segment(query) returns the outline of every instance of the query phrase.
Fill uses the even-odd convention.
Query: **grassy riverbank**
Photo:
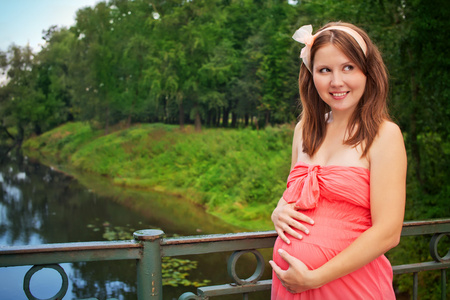
[[[292,129],[287,126],[276,127],[258,131],[249,129],[206,129],[197,134],[189,127],[182,131],[176,126],[157,124],[136,125],[128,129],[120,129],[104,136],[103,131],[92,129],[87,123],[68,123],[44,134],[26,141],[23,146],[26,154],[44,161],[64,165],[110,178],[112,184],[133,188],[153,190],[180,195],[205,207],[207,211],[234,225],[253,230],[264,230],[271,229],[270,215],[285,187],[285,181],[289,171],[292,133]]]

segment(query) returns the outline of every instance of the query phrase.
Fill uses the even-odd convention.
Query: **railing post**
[[[414,272],[413,275],[413,296],[412,298],[413,300],[417,300],[418,298],[418,272]]]
[[[442,269],[441,272],[441,300],[446,300],[446,280],[447,278],[446,273],[446,269]]]
[[[141,259],[137,261],[137,295],[139,300],[163,300],[162,289],[162,271],[161,258],[160,241],[165,232],[158,230],[141,230],[134,232],[133,236],[135,240],[139,242],[143,245],[143,251],[142,249]]]

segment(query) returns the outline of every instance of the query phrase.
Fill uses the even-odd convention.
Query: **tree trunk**
[[[416,115],[417,113],[417,97],[419,92],[419,88],[416,83],[415,76],[415,72],[413,68],[411,71],[411,103],[413,106],[413,110],[410,116],[410,131],[411,149],[411,153],[413,158],[415,162],[415,171],[416,177],[421,186],[424,187],[424,184],[421,172],[421,159],[419,143],[417,139],[419,133],[417,129]],[[411,62],[413,59],[411,52],[412,51],[408,51],[408,55]]]
[[[131,122],[132,114],[134,110],[134,106],[135,104],[133,100],[132,105],[130,111],[128,115],[127,122],[127,128],[130,128],[131,124]]]
[[[206,113],[206,117],[205,124],[210,126],[211,125],[212,111],[213,110],[208,110],[207,115]]]
[[[2,126],[1,127],[6,134],[10,139],[15,140],[16,138],[8,131],[6,127]]]
[[[198,106],[196,103],[194,108],[195,110],[195,131],[200,132],[201,130],[201,120],[199,111]]]
[[[107,106],[106,111],[105,126],[105,134],[106,136],[109,132],[109,115],[110,113],[109,106]]]
[[[249,124],[249,115],[247,112],[244,116],[244,124],[246,128]]]
[[[34,126],[34,132],[36,135],[40,135],[42,132],[42,130],[39,124],[35,123]]]
[[[223,111],[223,115],[222,126],[224,127],[228,127],[228,120],[229,114],[229,110],[228,108],[224,108]]]
[[[20,148],[22,143],[24,139],[25,131],[23,127],[24,126],[18,125],[17,124],[18,133],[16,139],[16,145]]]
[[[212,117],[211,122],[211,127],[216,127],[217,125],[217,118],[218,112],[216,108],[215,110],[214,108]]]
[[[180,130],[184,130],[184,108],[182,100],[180,100],[179,105],[179,122]]]
[[[221,109],[219,109],[221,108],[217,109],[216,117],[216,121],[215,126],[218,127],[220,126]]]
[[[268,109],[265,114],[265,126],[266,128],[269,124],[270,120],[270,112]]]
[[[232,114],[232,118],[231,125],[232,128],[236,128],[237,126],[237,114],[234,112],[230,113]]]

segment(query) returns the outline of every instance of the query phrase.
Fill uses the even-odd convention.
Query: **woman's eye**
[[[327,68],[323,68],[318,71],[321,73],[325,73],[330,71],[331,70]]]
[[[354,67],[350,65],[348,65],[344,67],[345,72],[346,71],[350,71],[354,69]]]

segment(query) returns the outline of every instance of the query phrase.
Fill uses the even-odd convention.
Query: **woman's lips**
[[[339,92],[329,93],[331,94],[333,98],[338,99],[346,98],[344,97],[350,92],[346,91],[348,92]]]

